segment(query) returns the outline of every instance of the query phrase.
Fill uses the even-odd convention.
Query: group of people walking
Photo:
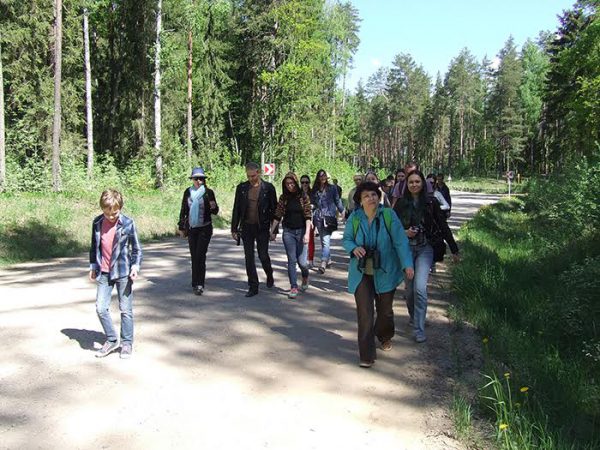
[[[376,338],[382,351],[391,350],[394,333],[393,298],[398,285],[405,281],[406,302],[416,342],[425,342],[425,319],[427,308],[427,284],[430,271],[435,261],[441,260],[448,244],[455,260],[458,260],[458,248],[446,221],[449,214],[449,190],[445,207],[434,193],[442,190],[436,182],[428,182],[417,167],[408,165],[395,176],[380,182],[375,172],[356,174],[353,179],[355,185],[350,191],[346,210],[341,199],[342,189],[335,183],[331,183],[326,170],[318,170],[312,186],[308,175],[298,176],[290,171],[282,179],[281,194],[277,199],[275,186],[261,178],[260,166],[254,162],[245,165],[247,180],[236,187],[231,224],[231,237],[239,245],[243,245],[248,286],[246,298],[259,294],[259,281],[255,258],[256,251],[266,278],[266,288],[274,287],[273,269],[269,253],[269,242],[275,240],[281,224],[283,242],[287,257],[287,269],[290,286],[288,297],[294,299],[309,288],[309,269],[314,265],[315,239],[318,235],[321,246],[321,261],[315,269],[323,275],[331,264],[331,236],[338,227],[338,214],[346,219],[342,242],[344,250],[350,258],[348,268],[348,291],[354,295],[357,310],[359,361],[360,367],[371,367],[376,359]],[[120,304],[130,305],[120,312],[131,316],[126,330],[121,333],[122,342],[127,343],[127,357],[131,355],[133,335],[131,306],[131,283],[137,275],[141,261],[141,250],[133,222],[121,214],[121,219],[134,231],[124,238],[121,254],[127,252],[128,243],[134,254],[118,256],[108,251],[106,241],[111,235],[104,232],[108,224],[118,224],[122,198],[108,202],[105,198],[117,195],[104,192],[100,204],[104,214],[95,218],[90,255],[90,278],[98,281],[97,311],[108,340],[96,356],[105,356],[117,348],[116,339],[108,311],[111,287],[116,284]],[[180,235],[188,240],[192,270],[192,289],[194,294],[202,295],[205,289],[206,255],[213,232],[212,218],[219,210],[215,194],[207,185],[207,176],[202,168],[196,166],[190,176],[193,184],[184,191],[180,210],[178,226]],[[123,259],[128,276],[112,279],[112,259],[116,256]],[[298,282],[298,267],[302,278]],[[121,283],[129,289],[120,289]]]

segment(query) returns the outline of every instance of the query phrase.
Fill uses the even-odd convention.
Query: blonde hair
[[[122,209],[124,203],[122,195],[120,192],[114,189],[108,189],[103,191],[100,198],[99,202],[101,209],[109,208],[113,210],[116,206],[117,208]]]

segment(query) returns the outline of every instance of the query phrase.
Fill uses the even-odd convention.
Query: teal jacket
[[[351,253],[356,247],[375,248],[375,244],[380,253],[380,269],[376,270],[374,274],[375,293],[383,293],[393,291],[403,280],[403,270],[407,268],[413,268],[413,259],[406,234],[396,214],[391,209],[391,230],[387,231],[383,215],[384,207],[380,205],[375,218],[369,226],[367,217],[363,209],[359,208],[352,212],[346,223],[343,238],[343,247],[350,255],[348,275],[348,291],[353,294],[362,280],[363,274],[358,268],[358,259]],[[358,216],[360,220],[358,229],[354,237],[353,216]]]

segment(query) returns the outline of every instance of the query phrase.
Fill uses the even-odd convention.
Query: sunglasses
[[[201,177],[193,177],[192,179],[195,181],[201,181],[205,180],[205,178]]]
[[[301,184],[310,184],[310,182],[308,181],[301,181]]]

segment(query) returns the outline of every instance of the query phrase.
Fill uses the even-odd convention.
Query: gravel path
[[[0,341],[5,343],[0,365],[0,448],[21,449],[35,448],[220,449],[352,449],[375,448],[400,449],[449,449],[462,447],[451,438],[452,425],[447,415],[451,360],[448,342],[450,324],[444,312],[448,304],[449,277],[443,264],[431,281],[428,342],[419,346],[412,341],[401,293],[397,292],[395,306],[397,331],[392,352],[381,352],[373,369],[360,369],[357,364],[355,308],[353,297],[346,292],[346,262],[340,247],[340,232],[334,236],[334,265],[324,276],[312,271],[310,289],[294,301],[288,300],[285,256],[280,238],[271,249],[277,286],[270,290],[261,285],[260,295],[247,299],[242,247],[235,247],[226,231],[217,231],[210,245],[206,289],[204,296],[193,296],[189,284],[189,260],[186,240],[172,239],[144,245],[144,263],[140,279],[134,287],[135,346],[132,360],[120,360],[117,353],[96,360],[94,351],[104,339],[94,308],[95,286],[87,280],[87,257],[56,259],[39,263],[22,264],[0,270]],[[461,224],[481,205],[495,201],[498,197],[454,192],[452,227]]]

